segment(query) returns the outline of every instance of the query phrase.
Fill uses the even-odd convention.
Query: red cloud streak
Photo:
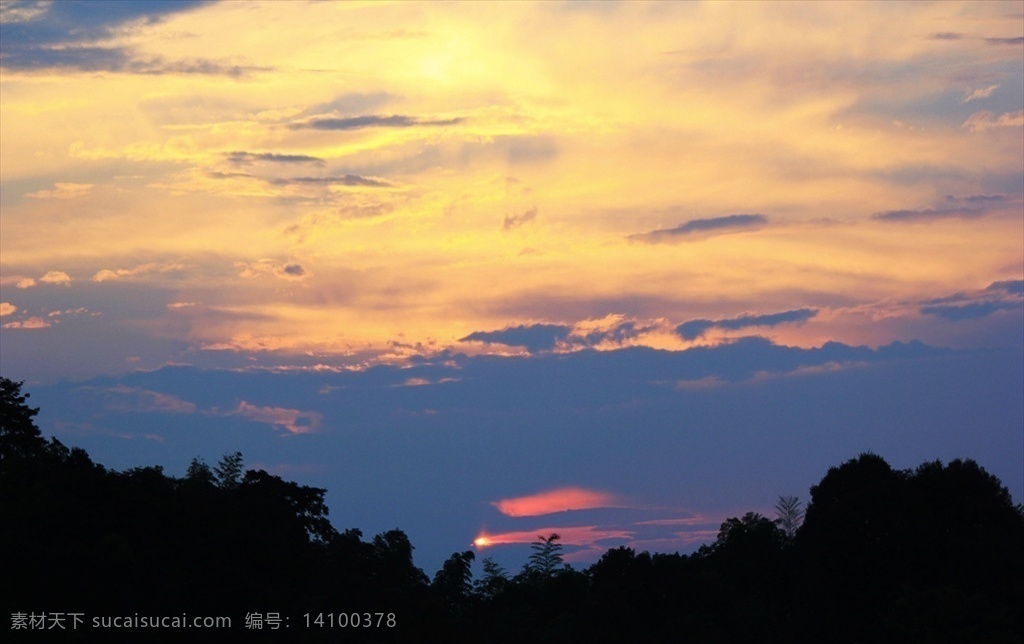
[[[595,526],[572,526],[570,527],[549,527],[532,530],[509,532],[497,534],[490,534],[482,533],[473,543],[479,548],[502,544],[534,543],[554,533],[558,533],[560,543],[573,546],[589,546],[608,539],[631,539],[634,532],[618,529],[606,529]]]

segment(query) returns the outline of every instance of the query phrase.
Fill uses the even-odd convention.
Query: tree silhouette
[[[23,382],[17,382],[0,376],[0,464],[12,457],[29,457],[38,455],[45,449],[46,443],[33,419],[38,413],[38,408],[32,408],[26,402],[29,394],[21,392]]]
[[[236,452],[224,455],[213,470],[219,487],[223,489],[232,489],[237,488],[242,479],[243,467],[243,458],[241,452]]]
[[[190,463],[186,471],[185,479],[188,483],[212,486],[216,485],[217,480],[215,475],[207,463],[199,457],[195,457]]]
[[[506,589],[510,583],[507,571],[491,558],[489,557],[483,559],[483,576],[475,583],[475,589],[476,593],[485,599],[492,599],[496,597]]]
[[[468,607],[473,588],[472,579],[473,575],[471,566],[476,555],[471,551],[453,553],[436,574],[430,588],[439,598],[452,616],[459,618]]]
[[[797,497],[780,497],[774,521],[754,512],[724,520],[716,540],[691,555],[638,553],[627,547],[614,548],[583,573],[563,565],[559,534],[539,536],[521,573],[513,578],[487,558],[482,578],[472,583],[473,551],[453,553],[431,580],[413,563],[413,544],[399,528],[379,534],[367,543],[356,528],[338,532],[329,522],[324,490],[289,482],[260,470],[243,471],[241,452],[228,453],[213,470],[197,456],[181,480],[167,475],[159,465],[112,472],[93,462],[85,451],[42,438],[20,383],[0,378],[0,551],[5,554],[0,604],[16,607],[63,606],[98,614],[209,612],[241,614],[262,606],[295,616],[308,612],[390,611],[400,616],[401,628],[369,634],[373,641],[417,641],[428,631],[439,641],[678,641],[682,635],[695,641],[943,641],[1020,642],[1024,616],[1024,514],[998,479],[970,460],[925,462],[914,470],[895,470],[881,457],[867,453],[831,469],[812,489],[803,522]]]
[[[776,511],[776,518],[775,522],[786,535],[790,539],[795,538],[797,531],[803,522],[804,512],[798,497],[794,496],[779,496],[778,502],[775,507]]]
[[[534,552],[530,555],[525,572],[536,574],[544,578],[552,577],[562,562],[561,554],[562,544],[558,543],[560,535],[553,533],[546,538],[538,534],[538,541],[532,543],[531,548]]]

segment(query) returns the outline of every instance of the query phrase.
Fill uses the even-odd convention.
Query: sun
[[[486,547],[492,545],[492,544],[488,537],[484,536],[480,536],[473,541],[473,545],[479,548]]]

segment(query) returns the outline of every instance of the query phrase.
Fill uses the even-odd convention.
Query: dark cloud
[[[346,174],[341,176],[311,177],[300,177],[270,180],[270,183],[277,185],[300,184],[311,184],[334,185],[376,187],[388,187],[394,185],[384,179],[365,177],[352,174]]]
[[[951,208],[947,209],[929,209],[915,210],[905,209],[880,212],[872,214],[872,219],[883,221],[926,221],[945,218],[976,218],[984,214],[984,211],[961,208]]]
[[[928,36],[929,39],[938,40],[959,40],[964,38],[965,34],[957,32],[937,32],[939,33],[934,33]]]
[[[254,153],[243,151],[233,151],[226,154],[228,161],[236,165],[250,165],[254,162],[265,162],[287,164],[293,164],[310,163],[318,165],[324,165],[324,160],[318,157],[305,155],[289,154],[267,153]]]
[[[872,219],[883,221],[897,222],[914,221],[927,221],[948,218],[973,219],[985,216],[997,208],[1020,200],[1019,196],[997,194],[991,195],[977,194],[964,197],[960,197],[953,195],[946,195],[944,199],[944,207],[920,209],[904,209],[880,212],[873,214]]]
[[[245,178],[259,178],[254,175],[242,172],[228,172],[212,171],[207,173],[207,176],[216,179]]]
[[[97,47],[96,42],[113,39],[130,29],[161,22],[166,15],[188,11],[211,3],[207,0],[155,0],[144,2],[110,1],[3,4],[4,21],[0,21],[0,40],[3,44],[0,65],[9,70],[36,71],[56,69],[86,72],[108,72],[138,74],[199,74],[237,77],[269,68],[198,58],[171,61],[161,57],[141,57],[130,47]]]
[[[1011,295],[1024,296],[1024,280],[1008,280],[995,282],[986,287],[985,291],[1001,291]]]
[[[255,71],[265,71],[269,68],[201,58],[170,60],[158,56],[142,57],[132,48],[96,46],[97,42],[115,38],[129,29],[162,21],[165,15],[191,10],[209,3],[205,1],[178,1],[157,0],[148,2],[121,2],[117,1],[33,3],[4,4],[4,19],[0,24],[0,42],[4,43],[0,57],[0,65],[9,70],[32,71],[55,69],[89,72],[108,72],[138,74],[197,74],[239,77]]]
[[[983,204],[1004,203],[1008,198],[1004,195],[972,195],[962,199],[965,202],[975,204]],[[954,200],[957,198],[951,195],[947,195],[946,200]]]
[[[562,325],[534,324],[509,327],[499,331],[478,331],[459,339],[460,342],[475,341],[487,343],[526,348],[532,352],[550,350],[554,348],[559,341],[563,341],[568,337],[571,327]]]
[[[768,222],[767,216],[760,214],[735,214],[726,216],[713,218],[695,219],[670,229],[660,229],[645,233],[631,235],[627,238],[631,240],[653,243],[671,240],[702,233],[712,233],[758,227]]]
[[[1024,45],[1024,37],[998,37],[994,38],[985,38],[986,42],[991,45]]]
[[[503,221],[502,229],[507,231],[518,227],[536,218],[539,210],[535,207],[525,211],[521,215],[512,214],[506,215]]]
[[[457,124],[463,122],[464,118],[440,119],[425,119],[404,115],[391,115],[387,116],[371,115],[344,118],[324,117],[317,117],[304,121],[291,124],[291,129],[339,130],[343,131],[377,127],[396,128],[402,128],[418,126],[440,126]]]
[[[732,330],[737,330],[750,327],[767,326],[774,326],[785,323],[802,323],[815,316],[819,312],[815,309],[802,308],[773,314],[759,315],[745,315],[734,318],[729,318],[716,320],[698,319],[685,322],[676,328],[676,332],[685,340],[694,340],[713,328]]]
[[[655,329],[655,326],[638,324],[634,321],[624,321],[610,328],[598,330],[579,335],[573,335],[571,339],[586,346],[596,346],[605,342],[611,342],[617,344],[621,344],[642,334]]]
[[[297,264],[286,264],[281,268],[282,272],[286,274],[291,276],[300,277],[306,274],[305,269],[301,265]]]
[[[994,282],[981,291],[956,294],[923,302],[920,312],[925,315],[931,315],[954,322],[982,319],[1000,311],[1021,310],[1024,306],[1024,279]]]

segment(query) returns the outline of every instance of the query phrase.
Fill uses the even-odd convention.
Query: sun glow
[[[492,545],[490,539],[486,536],[481,535],[473,541],[473,545],[478,548],[483,548]]]

